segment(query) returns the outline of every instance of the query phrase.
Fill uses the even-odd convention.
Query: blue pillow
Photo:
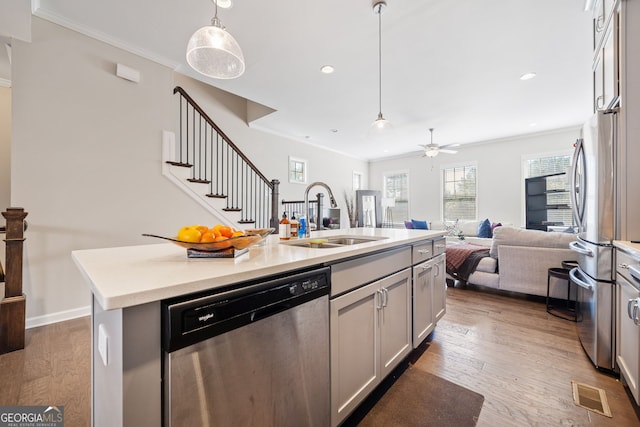
[[[413,225],[413,228],[416,229],[428,230],[428,226],[427,221],[423,221],[415,220],[412,219],[411,221]]]
[[[413,223],[410,221],[404,221],[405,227],[407,229],[414,229]]]
[[[490,220],[486,219],[482,221],[481,221],[478,227],[477,236],[477,237],[482,238],[491,238],[491,225]]]

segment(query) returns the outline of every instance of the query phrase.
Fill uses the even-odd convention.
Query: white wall
[[[542,133],[526,136],[466,145],[457,148],[458,153],[453,155],[441,153],[435,158],[422,157],[418,152],[410,156],[371,162],[369,172],[369,181],[371,189],[382,190],[384,173],[405,170],[409,172],[410,205],[409,210],[412,218],[438,222],[442,216],[440,167],[475,162],[477,165],[477,185],[478,219],[488,218],[493,222],[511,223],[517,226],[523,226],[524,183],[521,168],[523,156],[545,153],[555,153],[559,151],[571,151],[575,142],[579,135],[579,129],[562,129],[556,132]]]
[[[10,148],[11,136],[11,88],[0,86],[0,211],[4,211],[10,204],[10,190],[11,152]],[[3,223],[3,219],[0,219],[0,223]]]
[[[309,159],[310,181],[323,180],[332,185],[340,204],[342,189],[351,187],[351,169],[366,171],[366,163],[250,129],[245,122],[246,101],[178,75],[168,68],[40,19],[34,17],[32,43],[13,42],[13,128],[11,178],[11,205],[26,208],[30,225],[25,244],[25,273],[23,285],[27,300],[27,325],[36,325],[87,313],[90,295],[87,285],[71,259],[71,250],[157,243],[140,235],[144,232],[172,236],[181,225],[212,222],[212,216],[161,175],[161,130],[177,131],[178,97],[171,93],[176,82],[185,88],[219,125],[268,177],[277,178],[282,182],[281,195],[286,198],[302,198],[304,187],[286,183],[288,154]],[[116,63],[122,63],[142,72],[139,85],[114,76]]]

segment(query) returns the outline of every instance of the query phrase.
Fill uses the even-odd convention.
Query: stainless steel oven
[[[328,267],[301,273],[245,284],[228,291],[163,301],[164,356],[163,377],[164,426],[326,426],[330,424],[329,343],[328,297],[330,276]]]

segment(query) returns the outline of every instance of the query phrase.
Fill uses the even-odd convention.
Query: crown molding
[[[94,39],[131,53],[175,70],[179,68],[181,64],[165,57],[127,42],[73,21],[59,15],[43,9],[39,8],[33,12],[34,16],[40,18],[69,29]]]

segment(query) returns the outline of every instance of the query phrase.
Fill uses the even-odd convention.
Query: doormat
[[[482,408],[484,396],[432,374],[410,367],[402,374],[366,414],[361,421],[353,424],[361,427],[400,426],[440,427],[444,426],[471,427],[475,426]]]
[[[612,418],[612,414],[607,399],[605,390],[584,384],[572,381],[572,386],[574,402],[577,405],[596,413]]]

